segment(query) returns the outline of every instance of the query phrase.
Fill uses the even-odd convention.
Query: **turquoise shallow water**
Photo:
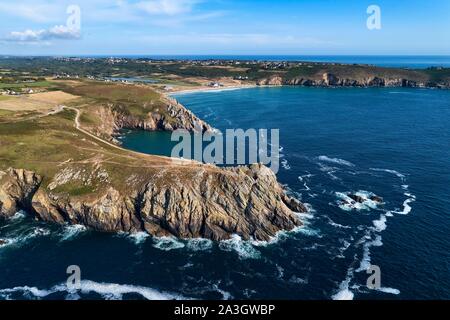
[[[14,220],[1,222],[0,237],[13,240],[9,245],[0,247],[0,297],[7,298],[161,298],[184,297],[222,299],[227,298],[328,299],[332,298],[377,299],[450,299],[450,194],[450,91],[401,89],[350,89],[290,88],[260,88],[179,95],[177,99],[216,128],[280,128],[282,163],[278,178],[292,194],[310,205],[312,211],[303,217],[307,225],[295,232],[281,234],[276,242],[264,245],[240,241],[237,237],[227,242],[185,241],[126,235],[104,235],[72,227],[58,227],[36,222],[20,215]],[[167,154],[171,150],[166,146],[171,135],[164,133],[128,132],[123,139],[125,147],[149,153]],[[349,191],[383,196],[385,205],[375,207],[370,203],[358,210],[339,205],[342,194]],[[70,264],[79,264],[82,270],[82,291],[69,293],[64,287],[65,269]],[[367,277],[365,270],[369,264],[379,265],[381,272],[381,289],[371,291],[365,286]]]

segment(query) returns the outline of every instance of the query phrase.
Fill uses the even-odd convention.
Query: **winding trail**
[[[200,166],[205,166],[205,164],[195,161],[187,159],[176,158],[166,157],[155,155],[151,155],[130,150],[119,146],[104,140],[82,128],[80,122],[81,110],[77,108],[65,106],[60,106],[50,114],[55,114],[60,112],[64,110],[71,110],[76,112],[75,123],[75,128],[79,131],[88,136],[94,139],[115,149],[144,158],[145,160],[160,161],[169,162],[167,163],[159,163],[156,165],[148,166],[142,165],[139,167],[159,167],[163,168],[168,167],[173,167],[189,165]],[[218,167],[206,165],[210,170],[213,169],[219,171],[223,174],[229,174],[229,172],[225,172]]]
[[[77,130],[91,137],[92,138],[109,146],[120,150],[134,153],[136,152],[129,150],[128,150],[116,145],[104,140],[93,134],[81,128],[80,122],[79,120],[81,115],[81,111],[77,108],[64,106],[60,106],[59,108],[60,110],[59,111],[55,110],[55,112],[51,114],[55,114],[64,110],[64,109],[71,110],[76,112],[75,122],[75,126]],[[136,153],[137,154],[147,156],[146,154],[140,153]]]

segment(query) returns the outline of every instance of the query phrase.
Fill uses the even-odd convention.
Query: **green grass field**
[[[9,89],[26,88],[35,88],[48,87],[52,87],[56,84],[49,81],[37,81],[39,82],[21,83],[1,83],[0,81],[0,89],[11,88]]]

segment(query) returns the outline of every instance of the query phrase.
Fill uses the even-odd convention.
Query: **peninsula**
[[[0,217],[10,217],[21,209],[40,220],[58,223],[81,224],[95,230],[106,232],[146,232],[155,236],[175,236],[181,238],[195,238],[200,237],[216,240],[227,239],[236,234],[245,239],[268,240],[281,230],[290,230],[303,224],[297,213],[308,211],[303,204],[286,194],[273,172],[260,164],[231,168],[222,168],[193,161],[141,154],[122,148],[116,138],[122,128],[153,131],[202,128],[205,132],[213,128],[166,94],[183,90],[272,85],[379,87],[415,87],[450,88],[450,69],[432,68],[424,70],[392,69],[371,66],[296,62],[278,62],[217,60],[194,61],[106,58],[0,58]]]

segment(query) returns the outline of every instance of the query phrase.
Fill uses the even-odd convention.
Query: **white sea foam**
[[[319,156],[318,159],[320,161],[332,163],[347,166],[352,167],[356,166],[354,164],[348,161],[342,159],[336,158],[331,158],[327,156]]]
[[[169,251],[179,249],[185,248],[185,244],[179,240],[173,237],[162,237],[156,238],[156,237],[152,239],[154,242],[153,247],[165,251]]]
[[[369,198],[375,195],[371,192],[363,191],[358,191],[353,194],[363,199],[362,203],[354,201],[353,199],[349,197],[349,193],[335,192],[336,196],[341,200],[338,200],[338,204],[341,209],[345,211],[351,211],[355,210],[357,211],[375,209],[378,207],[379,203],[375,202]]]
[[[21,211],[18,212],[13,215],[13,216],[8,219],[11,221],[17,221],[22,219],[25,218],[26,214],[25,212]]]
[[[303,234],[303,235],[311,237],[316,237],[320,238],[322,237],[319,231],[311,228],[306,225],[295,228],[292,232],[299,233]]]
[[[16,239],[12,238],[0,238],[1,241],[5,243],[0,244],[0,248],[4,248],[10,246],[16,242]]]
[[[393,288],[381,287],[383,288],[380,288],[376,289],[376,290],[381,292],[395,295],[399,295],[400,294],[400,290]]]
[[[354,298],[354,293],[351,291],[350,291],[348,287],[344,288],[343,288],[338,292],[334,295],[332,297],[333,300],[353,300]]]
[[[411,208],[410,204],[416,201],[416,196],[408,192],[405,192],[404,195],[408,197],[403,203],[403,210],[401,211],[393,211],[387,212],[392,215],[393,213],[403,215],[408,215],[412,210],[412,206]]]
[[[310,178],[314,176],[313,174],[306,174],[298,177],[299,181],[303,182],[305,180]]]
[[[40,299],[45,298],[53,294],[64,292],[68,293],[67,298],[77,298],[77,292],[84,294],[97,293],[104,299],[121,300],[125,294],[137,294],[148,300],[182,300],[187,299],[181,295],[163,292],[151,288],[132,285],[123,285],[111,283],[100,283],[88,280],[82,280],[80,284],[80,289],[75,291],[67,288],[66,284],[60,284],[48,289],[39,289],[35,287],[23,286],[0,290],[0,297],[7,299],[11,297],[11,295],[17,293],[22,295],[27,298],[36,298]]]
[[[303,190],[308,191],[310,191],[311,190],[309,186],[308,186],[306,182],[304,182],[304,185],[305,189]]]
[[[351,227],[349,226],[343,225],[335,222],[330,218],[327,216],[328,221],[329,225],[330,225],[337,228],[346,229],[351,229]]]
[[[376,236],[375,240],[367,242],[364,243],[363,256],[362,261],[361,259],[360,265],[356,272],[360,272],[365,271],[369,269],[371,264],[371,255],[370,248],[373,247],[379,247],[383,245],[382,241],[382,237],[378,235],[379,236]]]
[[[330,176],[332,180],[342,180],[333,173],[336,173],[339,169],[335,167],[331,167],[323,164],[322,163],[318,163],[319,167],[320,167],[319,170],[323,172],[324,172]]]
[[[286,170],[291,170],[291,167],[286,159],[283,159],[281,162],[282,167]]]
[[[238,254],[240,258],[245,259],[259,259],[261,255],[259,251],[255,249],[249,241],[243,241],[241,237],[237,235],[233,235],[229,240],[220,241],[219,248],[225,251],[231,252],[233,251]]]
[[[382,232],[382,231],[386,230],[387,226],[386,221],[387,223],[387,219],[386,216],[382,214],[378,220],[374,220],[373,223],[375,227],[378,232]]]
[[[144,232],[136,232],[138,233],[133,233],[128,235],[127,238],[131,240],[131,241],[137,245],[139,245],[145,242],[148,237],[150,236],[148,233]]]
[[[331,298],[334,300],[353,300],[354,298],[354,294],[349,288],[350,281],[353,279],[354,272],[352,268],[349,268],[346,279],[341,283],[339,287],[339,291],[332,296]]]
[[[40,227],[35,227],[33,228],[28,230],[20,235],[15,236],[7,238],[0,238],[2,240],[7,242],[1,245],[0,244],[0,248],[5,247],[14,246],[18,245],[19,246],[26,243],[30,240],[39,237],[47,236],[51,234],[51,230]]]
[[[62,234],[61,241],[66,241],[71,240],[75,238],[81,234],[87,231],[87,229],[85,226],[81,225],[68,225],[64,227],[64,230]]]
[[[208,239],[198,238],[196,239],[192,239],[188,240],[187,244],[187,248],[192,251],[203,251],[210,250],[213,246],[213,242],[210,240]]]
[[[389,173],[394,175],[403,180],[405,179],[405,175],[395,170],[387,169],[374,168],[370,168],[370,170],[374,171],[383,172]]]
[[[337,258],[345,258],[344,253],[351,245],[351,243],[344,239],[342,239],[338,240],[344,245],[338,249],[339,251],[339,256],[338,254]]]

